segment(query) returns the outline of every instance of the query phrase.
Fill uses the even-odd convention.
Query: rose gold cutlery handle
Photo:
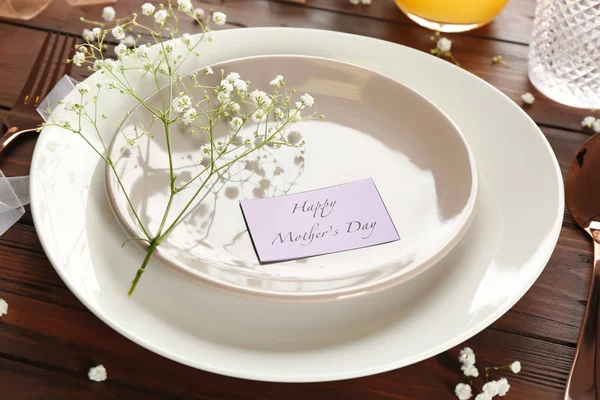
[[[573,362],[568,379],[565,394],[565,400],[600,400],[600,394],[596,383],[600,381],[600,357],[598,343],[599,326],[600,294],[600,230],[591,230],[594,241],[594,264],[588,297],[588,300]]]
[[[9,145],[16,139],[23,134],[31,132],[36,132],[36,128],[28,129],[19,131],[14,127],[8,129],[4,135],[0,139],[0,154],[2,154]]]

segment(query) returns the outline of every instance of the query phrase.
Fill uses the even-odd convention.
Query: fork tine
[[[17,103],[25,103],[37,79],[46,50],[52,36],[50,31],[46,36],[41,48],[31,70],[28,78],[18,98]]]
[[[67,65],[72,65],[72,63],[65,63],[63,58],[68,45],[70,41],[70,36],[66,35],[64,38],[63,44],[56,61],[54,71],[51,78],[39,93],[36,99],[36,106],[37,106],[39,99],[43,99],[47,94],[55,85],[62,76],[61,73],[65,68],[62,66]],[[63,36],[60,34],[59,38]]]
[[[70,49],[67,58],[71,60],[75,52],[76,37],[72,36],[68,36],[71,40]],[[69,75],[70,76],[72,70],[73,64],[72,62],[66,64],[65,75]]]
[[[48,81],[48,77],[50,76],[50,72],[55,58],[56,51],[59,46],[61,36],[57,34],[46,64],[44,69],[41,74],[40,79],[38,83],[32,96],[34,100],[34,104],[38,103],[40,95],[44,90]]]

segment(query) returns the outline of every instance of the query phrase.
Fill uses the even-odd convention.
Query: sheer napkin
[[[0,169],[0,235],[2,235],[24,215],[25,211],[23,207],[30,203],[29,190],[29,176],[6,177]],[[77,81],[65,75],[49,93],[47,97],[41,102],[37,110],[45,122],[49,116],[48,109],[54,109],[63,98],[73,90]]]

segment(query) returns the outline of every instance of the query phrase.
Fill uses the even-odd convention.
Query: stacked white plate
[[[392,244],[314,258],[305,263],[259,266],[248,240],[222,250],[239,232],[246,240],[243,224],[231,219],[236,201],[221,198],[209,242],[191,257],[181,257],[179,234],[152,260],[133,297],[127,297],[127,288],[144,254],[138,246],[120,247],[128,235],[119,225],[136,230],[116,192],[108,200],[104,189],[115,186],[109,177],[105,182],[105,167],[80,137],[66,135],[57,128],[46,128],[39,137],[31,170],[31,206],[37,231],[48,257],[66,284],[92,312],[126,337],[159,354],[194,367],[236,377],[273,381],[318,381],[351,378],[399,368],[437,354],[469,338],[495,321],[522,297],[542,271],[557,241],[563,214],[562,178],[554,154],[540,130],[516,104],[485,82],[457,67],[424,53],[380,40],[325,31],[275,28],[222,31],[214,34],[214,42],[205,46],[201,60],[184,64],[183,74],[214,64],[234,69],[255,84],[278,72],[316,97],[321,112],[332,118],[300,127],[307,137],[306,165],[292,192],[307,190],[372,176],[403,239]],[[114,121],[135,108],[135,103],[118,94],[102,94],[99,107]],[[100,128],[108,142],[114,135],[114,124],[107,122]],[[88,79],[90,88],[104,78],[98,73]],[[364,155],[364,164],[354,161]]]

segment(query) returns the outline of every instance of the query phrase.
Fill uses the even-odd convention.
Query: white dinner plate
[[[120,247],[125,235],[111,212],[105,195],[104,168],[81,138],[47,127],[39,137],[31,168],[31,207],[37,232],[46,253],[59,275],[73,292],[97,316],[131,340],[166,357],[194,367],[226,375],[266,381],[323,381],[357,377],[391,370],[428,358],[459,344],[494,322],[520,299],[543,270],[556,244],[563,216],[563,186],[558,164],[548,143],[533,121],[511,100],[485,82],[466,71],[422,52],[380,40],[326,31],[282,28],[237,29],[214,33],[214,42],[202,49],[203,66],[235,58],[267,54],[291,54],[324,57],[353,63],[378,71],[418,91],[445,112],[460,128],[477,160],[481,180],[476,215],[464,238],[436,267],[395,288],[338,302],[294,304],[261,301],[234,296],[206,287],[152,260],[133,297],[125,295],[143,252],[135,246]],[[112,98],[101,101],[101,109],[114,121],[136,105]],[[101,126],[108,139],[114,133],[114,126],[108,122]],[[92,88],[101,78],[97,73],[86,81]],[[185,73],[202,66],[192,62],[184,66]]]
[[[113,211],[130,236],[143,237],[137,217],[154,237],[169,203],[170,214],[166,226],[192,202],[193,206],[183,221],[162,241],[155,254],[172,266],[211,285],[234,293],[281,301],[327,301],[368,294],[407,281],[433,265],[457,244],[471,221],[477,196],[478,178],[473,156],[458,129],[444,113],[412,89],[376,72],[343,62],[303,56],[262,56],[232,60],[212,66],[212,70],[238,73],[253,86],[249,89],[270,90],[269,82],[281,72],[288,84],[297,90],[296,98],[306,91],[316,96],[318,113],[326,115],[326,119],[307,120],[295,124],[284,133],[298,132],[307,143],[299,163],[300,149],[285,147],[274,149],[263,147],[246,158],[255,168],[250,171],[242,160],[217,177],[210,180],[203,196],[193,197],[205,178],[198,179],[170,201],[170,162],[177,175],[176,185],[182,185],[203,169],[201,164],[206,155],[200,149],[209,142],[208,134],[201,131],[189,135],[190,128],[181,123],[172,127],[168,147],[162,125],[154,124],[152,136],[144,134],[132,147],[129,142],[142,127],[151,127],[153,115],[145,107],[136,107],[115,135],[109,150],[120,176],[118,180],[109,164],[105,165],[107,190]],[[366,178],[372,178],[401,239],[390,243],[349,251],[268,264],[259,263],[239,205],[239,200],[299,193],[339,185]],[[258,129],[262,132],[264,123],[258,126],[250,120],[235,136],[242,142],[252,140]],[[215,141],[228,142],[231,129],[226,120],[212,125]],[[145,102],[159,109],[169,87],[148,97]],[[221,75],[206,76],[201,83],[212,88],[220,85]],[[308,241],[287,244],[289,252],[307,248]],[[221,165],[247,151],[247,146],[241,145]],[[204,88],[191,89],[195,99],[204,100]],[[332,218],[316,220],[322,225],[329,224]],[[137,213],[132,213],[129,201],[133,203]],[[121,184],[129,195],[124,197]],[[317,112],[306,108],[305,113]]]

